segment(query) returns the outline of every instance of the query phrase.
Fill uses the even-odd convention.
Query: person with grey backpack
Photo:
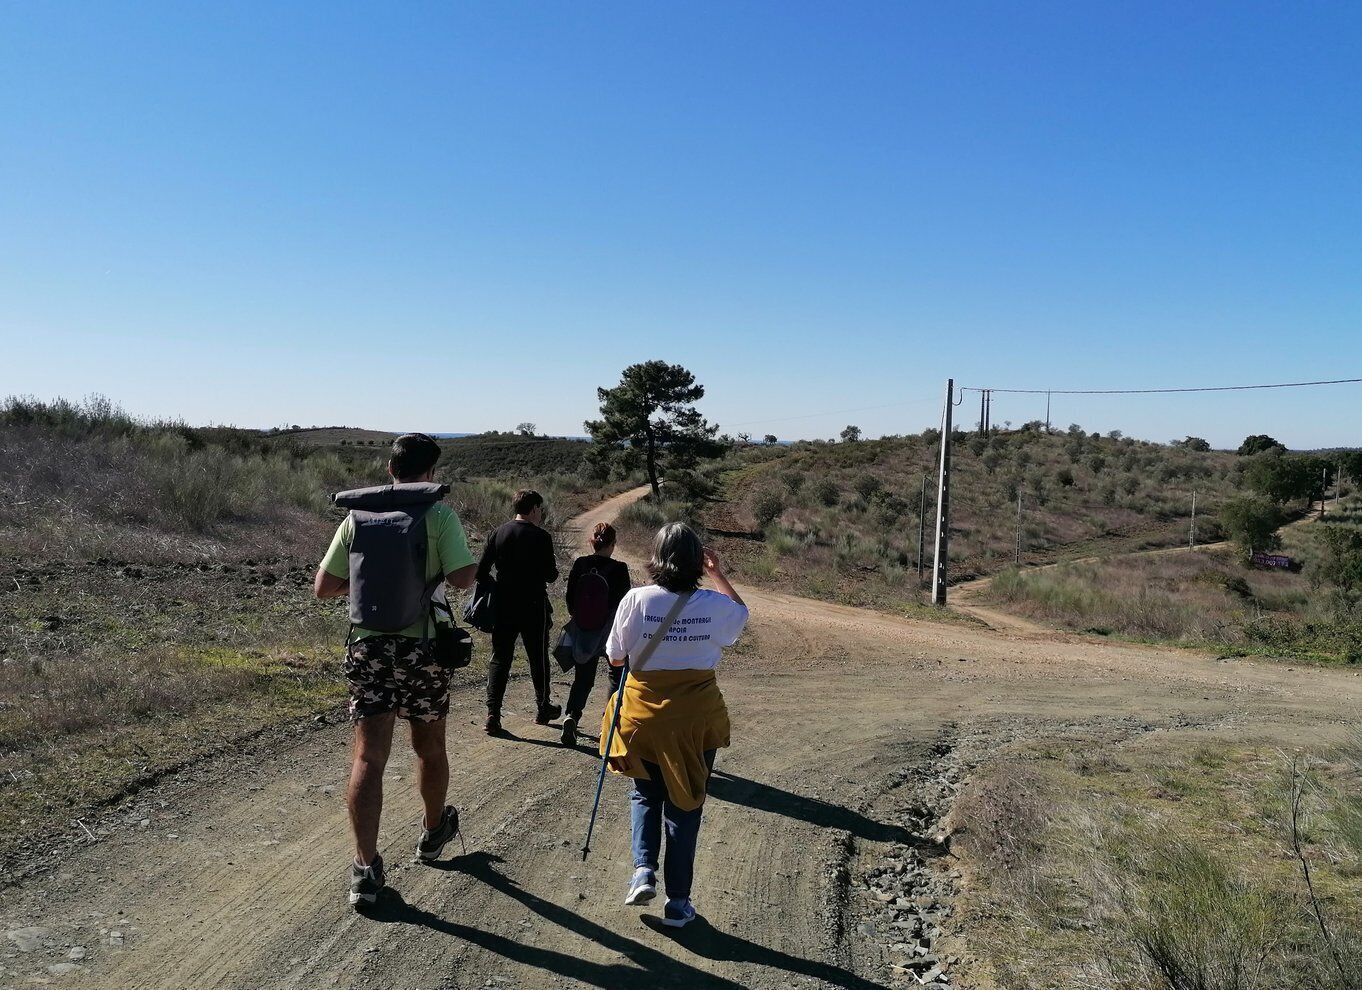
[[[415,850],[419,860],[434,861],[460,832],[457,809],[445,803],[449,774],[445,732],[452,670],[467,663],[472,643],[433,598],[441,583],[467,590],[475,580],[476,564],[458,515],[441,501],[449,488],[434,482],[434,467],[441,453],[438,444],[426,434],[407,434],[394,440],[388,470],[394,484],[338,493],[333,501],[350,512],[338,528],[317,573],[313,591],[321,599],[348,595],[350,624],[344,667],[349,687],[351,718],[354,724],[353,762],[347,796],[356,854],[350,870],[349,903],[357,907],[374,903],[387,882],[384,864],[378,850],[384,774],[397,718],[408,720],[417,767],[417,784],[425,807],[424,830]]]

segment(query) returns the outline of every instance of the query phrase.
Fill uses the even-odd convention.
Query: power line
[[[727,427],[747,426],[781,422],[793,420],[814,418],[890,408],[916,404],[915,401],[905,402],[898,402],[813,413],[799,414],[788,416],[723,424]]]
[[[1238,391],[1321,386],[1328,385],[1362,383],[1362,378],[1249,385],[1164,388],[1122,389],[1032,389],[961,387],[961,391],[972,391],[1017,394],[1072,395],[1153,394]]]

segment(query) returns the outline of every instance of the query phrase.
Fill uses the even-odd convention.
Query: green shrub
[[[1362,592],[1362,529],[1327,525],[1316,537],[1320,555],[1311,568],[1311,578],[1317,582],[1327,583],[1348,593]]]
[[[853,487],[864,499],[869,500],[883,488],[883,483],[877,476],[868,473],[860,475],[855,481]]]
[[[1279,544],[1278,530],[1285,521],[1282,511],[1276,504],[1261,496],[1241,496],[1229,500],[1220,508],[1219,523],[1229,539],[1237,545],[1245,558],[1256,550],[1263,551],[1276,548]]]
[[[828,478],[818,483],[815,489],[815,496],[821,504],[827,507],[834,507],[839,503],[841,495],[840,488]]]
[[[758,494],[753,504],[753,511],[759,525],[763,528],[770,526],[781,514],[785,509],[784,501],[779,493],[771,489],[767,489]]]

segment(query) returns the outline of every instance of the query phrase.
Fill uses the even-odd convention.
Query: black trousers
[[[588,662],[575,666],[573,674],[573,681],[565,707],[565,714],[578,719],[582,717],[586,704],[595,682],[601,658],[594,658]],[[623,672],[623,667],[607,666],[609,679],[612,692],[618,689],[619,682]]]
[[[514,656],[517,638],[524,644],[537,706],[540,710],[550,702],[548,641],[551,617],[549,604],[546,599],[541,602],[525,603],[514,609],[506,609],[502,602],[497,603],[497,624],[492,635],[492,657],[488,669],[487,704],[489,714],[500,714]]]

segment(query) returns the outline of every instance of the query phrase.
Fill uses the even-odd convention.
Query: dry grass
[[[1079,986],[1111,990],[1271,990],[1357,987],[1362,975],[1353,935],[1362,919],[1362,899],[1356,881],[1362,866],[1362,846],[1348,840],[1362,788],[1356,769],[1356,748],[1317,751],[1311,759],[1311,815],[1300,839],[1333,940],[1322,935],[1300,865],[1293,857],[1288,809],[1293,791],[1289,757],[1266,743],[1251,745],[1165,733],[1133,740],[1095,735],[1057,739],[1019,749],[976,777],[953,815],[963,826],[959,845],[981,884],[969,909],[977,941],[1007,987],[1030,990]]]
[[[44,404],[13,400],[0,409],[0,539],[0,784],[6,801],[0,815],[0,839],[59,819],[72,802],[107,799],[130,781],[272,722],[331,707],[345,694],[338,663],[345,627],[343,601],[317,603],[311,596],[312,574],[342,514],[329,504],[331,491],[384,481],[381,455],[298,450],[234,430],[192,430],[180,424],[136,422],[104,403]],[[551,525],[611,491],[571,476],[458,480],[450,497],[475,543],[511,515],[511,496],[518,486],[536,487],[548,498]]]

